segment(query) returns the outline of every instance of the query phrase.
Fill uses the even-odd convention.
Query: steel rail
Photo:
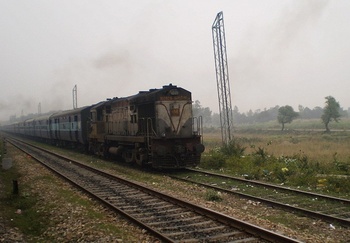
[[[311,192],[296,189],[292,188],[289,188],[268,183],[263,182],[254,180],[250,180],[238,177],[230,176],[217,173],[210,172],[208,171],[204,171],[196,169],[187,168],[186,170],[205,174],[212,175],[224,178],[231,179],[243,182],[250,183],[267,187],[272,188],[276,188],[282,190],[288,191],[289,192],[291,191],[296,193],[305,194],[313,196],[320,198],[324,198],[325,199],[339,201],[343,203],[350,204],[350,199],[339,198],[332,196]]]
[[[256,237],[272,242],[301,242],[299,241],[279,234],[231,217],[197,205],[191,203],[154,190],[142,185],[139,183],[135,183],[115,175],[110,174],[83,164],[78,161],[66,157],[49,151],[44,151],[56,156],[58,156],[62,159],[68,160],[71,163],[85,168],[98,174],[103,175],[111,179],[119,181],[132,187],[147,193],[148,194],[179,206],[187,209],[198,214],[212,219],[217,222],[220,222],[231,227],[238,229]],[[144,223],[138,219],[121,209],[116,209],[115,205],[109,201],[93,193],[88,189],[82,185],[78,185],[74,182],[71,182],[82,190],[86,192],[109,207],[128,218],[140,226],[143,227],[160,239],[167,242],[178,242],[175,239],[159,231],[153,227]],[[64,178],[69,178],[65,175],[60,173],[54,169],[50,168]],[[36,156],[30,155],[35,159],[41,161]]]
[[[191,180],[187,178],[182,178],[177,176],[169,175],[171,177],[175,179],[197,184],[205,187],[210,188],[230,194],[233,194],[253,200],[260,201],[267,204],[277,206],[283,209],[293,212],[299,212],[312,217],[321,219],[328,222],[333,223],[338,223],[349,228],[350,224],[350,219],[347,219],[334,216],[315,211],[310,210],[303,208],[294,206],[276,201],[257,196],[249,195],[250,194],[234,191],[217,186]],[[349,204],[350,200],[342,198],[338,198],[326,195],[294,189],[290,189],[288,188],[257,181],[244,179],[242,178],[225,175],[204,171],[193,169],[185,169],[197,173],[201,173],[209,175],[216,176],[222,178],[236,180],[242,182],[253,184],[285,191],[286,192],[291,192],[309,196],[314,196],[328,200],[336,201],[342,203]]]

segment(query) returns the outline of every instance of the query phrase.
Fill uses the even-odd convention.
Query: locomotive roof
[[[131,102],[132,103],[136,103],[148,101],[153,101],[157,100],[162,96],[168,96],[175,95],[175,91],[173,95],[171,92],[176,90],[176,95],[184,96],[188,98],[189,99],[191,99],[191,92],[188,91],[182,88],[175,85],[170,84],[164,86],[160,89],[151,89],[148,91],[141,91],[137,94],[133,96],[128,97],[128,98]]]
[[[128,101],[132,104],[145,102],[149,102],[157,100],[162,96],[169,96],[169,92],[172,90],[177,90],[176,94],[181,96],[183,97],[187,97],[190,101],[191,97],[191,92],[188,91],[182,88],[175,85],[170,84],[164,86],[160,89],[150,89],[147,91],[139,91],[139,93],[131,96],[125,97],[119,97],[121,98],[116,97],[100,102],[97,104],[91,107],[91,110],[97,109],[101,107],[113,104],[115,102]]]
[[[109,105],[115,102],[119,102],[123,100],[127,100],[128,99],[124,97],[122,98],[114,97],[114,98],[106,100],[106,101],[99,102],[99,103],[91,107],[91,110],[94,110],[104,106]]]
[[[105,101],[103,101],[98,103],[95,105],[91,107],[91,110],[96,109],[100,107],[105,105],[108,101],[109,103],[109,100]]]

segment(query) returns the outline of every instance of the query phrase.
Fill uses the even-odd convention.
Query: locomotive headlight
[[[179,95],[179,91],[176,89],[171,89],[169,92],[170,95],[174,96]]]
[[[166,135],[164,131],[161,135],[162,138],[165,138]]]

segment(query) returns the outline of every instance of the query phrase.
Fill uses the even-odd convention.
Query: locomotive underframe
[[[204,146],[200,142],[200,136],[194,136],[187,138],[166,138],[168,139],[160,138],[156,138],[152,139],[152,144],[151,155],[152,167],[157,168],[175,168],[194,167],[198,165],[200,161],[201,154],[204,150]]]
[[[90,140],[90,151],[101,156],[107,157],[111,155],[116,155],[121,157],[128,163],[136,163],[140,165],[145,165],[150,164],[154,168],[180,168],[197,166],[199,164],[201,155],[204,149],[200,142],[201,136],[195,136],[187,138],[165,138],[151,137],[149,140],[142,136],[126,136],[106,135],[104,141]]]

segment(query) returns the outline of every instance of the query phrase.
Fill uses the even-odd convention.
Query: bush
[[[226,166],[227,166],[226,161],[227,159],[232,157],[235,158],[239,158],[244,155],[245,148],[236,141],[235,140],[231,140],[227,145],[223,145],[222,147],[217,147],[209,151],[208,154],[202,156],[201,163],[201,167],[209,169],[220,169]]]
[[[258,147],[257,151],[256,149],[255,151],[253,155],[254,155],[255,159],[255,163],[258,165],[259,165],[265,162],[269,156],[268,155],[268,154],[264,148]]]
[[[244,147],[240,144],[234,139],[232,139],[229,143],[222,146],[220,150],[222,154],[226,156],[230,156],[239,157],[244,155],[244,150],[245,152],[246,147]]]
[[[209,153],[203,156],[202,157],[200,165],[204,168],[207,169],[219,169],[223,167],[224,167],[226,161],[226,157],[216,149],[212,149],[214,150],[210,150]]]

